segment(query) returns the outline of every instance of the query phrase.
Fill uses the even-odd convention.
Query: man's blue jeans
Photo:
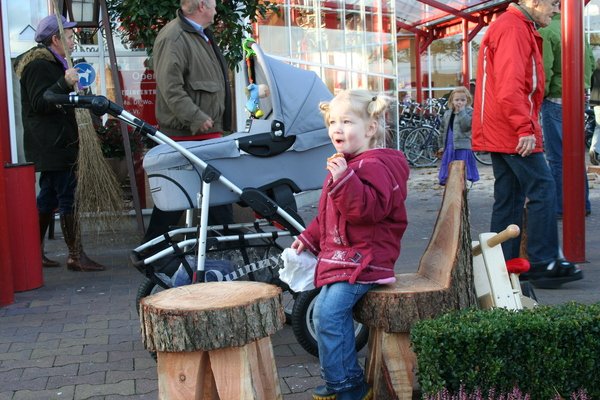
[[[76,187],[76,177],[75,173],[72,169],[64,171],[44,171],[40,173],[39,182],[40,190],[37,197],[37,204],[38,212],[43,214],[47,213],[51,213],[58,208],[60,215],[73,214],[74,199]]]
[[[328,388],[337,392],[344,391],[359,385],[364,381],[364,373],[359,364],[355,344],[355,338],[352,311],[354,306],[368,290],[372,288],[374,284],[351,284],[347,282],[339,282],[323,286],[316,300],[313,315],[317,337],[322,378],[324,379]]]
[[[557,195],[556,208],[556,213],[562,215],[563,211],[563,140],[562,117],[562,105],[544,99],[541,110],[544,141],[544,148],[547,160],[553,177],[555,181]],[[587,174],[584,174],[585,186],[585,207],[586,211],[591,211],[591,205],[589,199],[589,190],[587,178]]]
[[[558,239],[558,231],[555,210],[556,197],[554,181],[543,153],[534,153],[526,157],[499,153],[491,153],[493,171],[495,179],[494,188],[494,202],[491,223],[491,232],[499,232],[505,229],[509,224],[515,224],[522,228],[523,210],[526,198],[528,199],[527,208],[527,250],[529,261],[533,264],[547,264],[557,258],[559,246]],[[513,258],[519,257],[520,240],[516,238],[507,241],[502,244],[504,255],[507,260]]]

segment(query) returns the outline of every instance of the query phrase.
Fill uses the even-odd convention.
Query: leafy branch
[[[149,58],[151,58],[154,42],[160,29],[175,17],[179,2],[172,0],[106,0],[111,22],[120,24],[117,32],[123,44],[130,48],[137,49],[145,49]],[[242,43],[243,39],[253,34],[252,25],[260,18],[265,18],[268,12],[278,12],[278,4],[269,1],[251,0],[224,0],[217,3],[217,14],[212,28],[217,44],[222,51],[230,69],[237,69],[240,61],[244,58]]]

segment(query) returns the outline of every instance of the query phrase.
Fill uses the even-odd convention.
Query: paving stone
[[[91,336],[80,338],[66,338],[61,340],[60,344],[60,348],[67,348],[73,346],[78,346],[95,345],[99,345],[103,344],[104,345],[108,344],[109,338],[107,335],[99,335],[97,336]]]
[[[131,359],[124,359],[117,361],[112,362],[94,363],[85,363],[80,365],[79,374],[86,374],[99,371],[130,371],[134,370],[134,361]]]
[[[155,370],[157,366],[156,360],[153,359],[149,352],[146,352],[145,357],[141,358],[135,358],[134,361],[135,369],[144,369],[148,368],[153,369]]]
[[[273,349],[274,354],[276,357],[283,356],[293,356],[294,354],[293,350],[292,350],[288,344],[284,344],[286,345],[282,345],[274,346]]]
[[[158,380],[155,378],[151,379],[136,379],[136,394],[145,394],[149,396],[154,395],[154,398],[158,398]]]
[[[5,388],[9,385],[11,381],[18,380],[23,376],[23,372],[25,370],[22,368],[16,368],[4,371],[0,371],[0,387]]]
[[[29,390],[37,391],[46,389],[46,385],[49,377],[44,376],[40,377],[26,380],[16,380],[9,383],[9,388],[14,391]]]
[[[12,391],[2,391],[4,392],[0,392],[0,400],[12,400],[14,392]]]
[[[108,321],[97,321],[93,322],[77,324],[65,324],[64,327],[64,331],[67,332],[72,331],[85,330],[106,329],[108,326]]]
[[[83,354],[89,354],[102,351],[115,352],[129,352],[133,351],[133,343],[130,341],[125,341],[115,344],[93,344],[85,345],[83,350]]]
[[[41,368],[37,367],[29,368],[24,369],[21,379],[25,380],[38,378],[39,377],[47,377],[59,375],[77,375],[79,368],[79,364],[64,365],[66,366],[57,367]]]
[[[303,378],[295,377],[284,378],[286,383],[290,388],[293,393],[304,392],[311,389],[323,384],[323,380],[319,377],[301,377]]]
[[[21,368],[38,367],[45,368],[52,367],[54,363],[55,358],[53,355],[48,357],[40,358],[36,359],[16,360],[8,360],[0,362],[0,371],[4,370],[8,370],[16,368]]]
[[[119,382],[123,380],[130,380],[147,379],[149,380],[156,379],[156,370],[148,369],[140,369],[142,370],[126,371],[119,371],[109,370],[106,375],[106,383],[114,383]]]
[[[60,340],[57,339],[48,341],[40,342],[36,341],[30,342],[16,342],[12,343],[10,347],[10,351],[18,351],[27,349],[32,350],[40,348],[54,349],[58,348]],[[32,358],[38,358],[33,355],[32,353]]]
[[[76,355],[70,355],[58,356],[56,357],[54,365],[58,366],[70,364],[75,363],[102,363],[106,362],[108,357],[106,352],[99,352],[94,354]]]
[[[141,336],[139,328],[134,331],[129,328],[125,328],[126,332],[121,332],[124,334],[116,334],[110,335],[109,342],[110,343],[112,344],[125,342],[127,341],[131,342],[132,341],[141,341]]]
[[[312,389],[309,389],[309,390],[298,393],[293,393],[286,395],[285,395],[283,400],[307,400],[312,399]]]
[[[26,349],[24,350],[4,353],[0,353],[0,361],[15,360],[29,360],[31,355],[32,351],[31,349]]]
[[[91,385],[77,385],[75,391],[74,400],[84,400],[94,396],[118,395],[127,396],[135,394],[135,381],[123,381],[115,384]]]
[[[64,347],[56,348],[51,348],[47,349],[42,347],[43,348],[34,349],[31,354],[31,359],[38,358],[42,358],[50,356],[62,356],[71,355],[75,356],[77,355],[81,355],[83,350],[83,346],[79,345],[79,346]]]
[[[301,364],[296,364],[289,366],[278,368],[278,374],[280,378],[297,377],[304,377],[311,376],[305,365]]]
[[[123,359],[135,359],[139,357],[147,357],[148,353],[148,352],[144,350],[139,350],[141,351],[118,352],[113,352],[109,353],[109,361],[117,361]]]
[[[83,375],[59,375],[53,376],[48,378],[47,388],[51,389],[68,385],[75,385],[75,386],[87,384],[94,385],[101,385],[105,383],[105,377],[106,373],[102,371],[94,373]]]
[[[74,339],[79,338],[84,338],[84,331],[80,330],[79,331],[61,332],[41,332],[39,336],[38,341],[43,341],[55,339],[63,339],[70,338]]]
[[[72,385],[51,390],[41,390],[37,391],[27,390],[22,390],[15,393],[12,400],[64,400],[68,399],[71,400],[74,398],[74,393],[75,389]]]
[[[0,329],[0,336],[5,334],[12,334],[12,332],[8,333],[8,331],[13,331],[17,328],[28,327],[38,327],[42,325],[42,321],[37,319],[25,319],[23,315],[13,316],[14,317],[6,316],[1,316],[2,320],[2,329]]]
[[[306,354],[302,356],[295,355],[287,356],[275,356],[275,360],[277,368],[285,367],[290,365],[301,364],[306,365],[310,364],[314,364],[318,365],[318,360],[311,355]]]
[[[4,335],[0,336],[0,343],[25,343],[34,342],[39,340],[37,332],[30,332],[26,334],[19,334],[16,330],[15,333],[11,335]],[[31,331],[31,329],[28,330]]]

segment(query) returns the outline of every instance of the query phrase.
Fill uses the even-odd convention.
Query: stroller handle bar
[[[111,101],[104,96],[96,95],[78,95],[77,93],[63,94],[58,94],[48,90],[43,95],[44,100],[52,104],[63,106],[90,109],[96,116],[101,116],[107,113],[116,118],[140,130],[142,134],[146,135],[159,144],[167,144],[178,151],[194,164],[201,168],[204,173],[203,182],[208,184],[213,180],[217,180],[226,187],[239,196],[243,198],[247,195],[252,195],[252,191],[246,193],[232,182],[226,178],[219,172],[187,149],[149,124],[126,111],[122,107]],[[275,208],[275,213],[279,215],[291,224],[298,232],[302,232],[305,228],[299,222],[283,209],[273,203],[271,203]],[[208,185],[206,192],[210,190]]]

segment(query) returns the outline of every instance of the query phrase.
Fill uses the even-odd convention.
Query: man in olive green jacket
[[[231,130],[232,107],[227,65],[221,52],[217,46],[209,29],[216,14],[216,0],[180,0],[180,7],[175,18],[162,28],[157,37],[153,48],[154,56],[154,68],[157,86],[156,103],[156,115],[160,131],[168,135],[175,140],[204,140],[219,137],[225,132]],[[154,206],[144,241],[149,240],[168,231],[169,227],[177,225],[184,211],[162,211]],[[229,224],[233,222],[231,205],[211,207],[209,215],[209,225]]]

